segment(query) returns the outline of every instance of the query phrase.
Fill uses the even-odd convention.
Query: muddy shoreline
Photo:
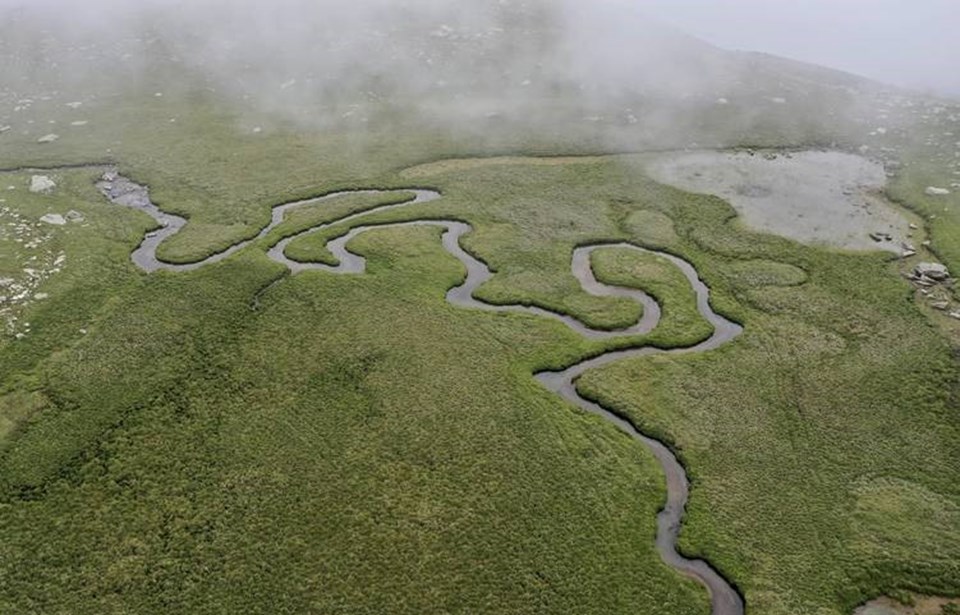
[[[730,203],[736,210],[743,224],[753,229],[776,234],[802,243],[846,250],[884,250],[899,254],[912,242],[909,221],[897,207],[883,196],[888,177],[883,165],[854,154],[830,150],[825,151],[805,150],[786,152],[779,150],[699,150],[658,155],[647,164],[645,170],[654,180],[688,192],[714,195]]]

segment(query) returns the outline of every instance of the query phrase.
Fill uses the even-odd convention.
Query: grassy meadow
[[[29,333],[0,337],[0,613],[708,613],[707,593],[660,562],[652,541],[665,486],[654,458],[608,424],[574,409],[539,387],[531,373],[624,345],[686,346],[710,335],[679,272],[660,259],[611,248],[596,251],[592,262],[601,281],[643,288],[665,308],[662,324],[648,336],[589,343],[553,320],[454,308],[443,297],[465,275],[457,261],[442,250],[436,228],[377,229],[350,244],[369,258],[367,274],[352,277],[312,272],[291,276],[263,254],[270,241],[384,201],[354,195],[298,211],[267,238],[223,262],[186,273],[142,274],[128,257],[153,222],[146,215],[108,204],[94,189],[95,170],[51,171],[59,187],[50,195],[29,194],[30,171],[0,173],[3,203],[32,222],[47,213],[82,212],[85,221],[42,228],[45,254],[65,254],[63,266],[35,290],[49,295],[16,308]],[[960,462],[956,338],[919,306],[890,254],[830,252],[747,230],[721,199],[684,193],[649,180],[642,171],[652,154],[558,158],[482,158],[496,154],[599,154],[602,142],[498,136],[471,148],[442,131],[299,134],[279,125],[257,134],[209,101],[168,96],[89,107],[86,131],[40,146],[34,133],[4,133],[0,168],[116,161],[124,174],[147,184],[160,207],[191,219],[184,231],[162,246],[161,259],[191,262],[253,235],[268,222],[272,205],[349,188],[434,187],[443,199],[364,217],[356,225],[445,217],[474,225],[463,245],[497,273],[476,295],[489,303],[535,305],[576,316],[595,328],[624,328],[640,313],[630,301],[588,296],[568,271],[573,248],[598,241],[627,241],[676,254],[692,262],[712,289],[714,308],[746,326],[743,337],[711,354],[627,360],[584,375],[579,388],[672,446],[688,470],[693,488],[680,544],[687,554],[706,557],[744,593],[749,613],[839,615],[878,595],[960,595]],[[946,170],[912,162],[891,186],[891,194],[927,218],[935,251],[960,270],[960,249],[951,203],[926,199],[925,184],[945,182]],[[348,230],[341,224],[291,243],[291,257],[323,259],[325,240]],[[18,272],[32,247],[5,242],[0,277]],[[771,129],[728,136],[743,141],[781,142],[809,133],[801,125],[781,134]],[[66,123],[69,113],[50,103],[49,116]]]

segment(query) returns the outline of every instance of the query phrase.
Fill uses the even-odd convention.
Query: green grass
[[[925,221],[928,228],[932,251],[954,271],[960,271],[960,210],[960,189],[952,189],[952,194],[945,196],[930,196],[925,194],[926,188],[932,186],[944,187],[950,185],[951,176],[945,173],[942,168],[923,160],[920,153],[914,153],[916,161],[897,176],[887,190],[891,198],[908,206],[919,214]],[[960,176],[952,176],[952,181],[960,181]]]
[[[0,252],[0,277],[22,275],[21,268],[36,256],[42,264],[44,253],[51,256],[46,261],[49,269],[57,255],[65,255],[61,272],[50,276],[36,291],[48,294],[48,299],[30,301],[27,310],[19,309],[15,312],[21,321],[31,323],[33,332],[26,340],[16,340],[8,335],[0,336],[0,391],[5,384],[27,375],[41,362],[83,336],[81,330],[92,329],[101,310],[119,294],[137,286],[142,276],[129,260],[129,253],[153,222],[145,215],[109,204],[93,187],[93,173],[78,170],[53,174],[58,186],[54,194],[43,195],[28,193],[30,173],[0,174],[0,185],[14,185],[17,189],[4,191],[5,206],[16,210],[46,239],[36,248],[30,249],[11,240],[4,242],[17,248]],[[72,209],[85,216],[82,222],[56,226],[39,223],[39,217],[49,213],[65,214]]]
[[[581,392],[629,415],[642,429],[670,441],[689,470],[694,485],[681,544],[688,553],[707,557],[744,589],[748,605],[762,613],[848,612],[867,598],[896,590],[956,594],[960,574],[956,528],[960,521],[956,478],[958,423],[954,400],[956,367],[949,345],[912,304],[907,286],[881,257],[832,254],[800,247],[780,248],[772,240],[762,253],[756,246],[737,245],[734,251],[776,262],[712,260],[720,275],[707,277],[716,294],[736,297],[746,329],[740,340],[711,354],[694,357],[627,360],[585,375],[579,383]]]
[[[655,298],[662,310],[660,323],[647,341],[651,343],[661,343],[667,346],[691,346],[709,337],[714,328],[699,315],[696,303],[696,296],[682,272],[672,263],[666,259],[655,255],[614,248],[603,248],[592,253],[591,264],[597,279],[605,283],[620,286],[640,288]]]
[[[366,276],[303,273],[266,288],[285,272],[263,256],[263,246],[282,235],[380,202],[354,196],[297,212],[267,240],[219,264],[184,274],[141,274],[127,256],[152,221],[143,214],[109,205],[93,190],[91,171],[57,172],[62,185],[53,197],[25,194],[26,173],[3,175],[21,187],[2,196],[27,216],[78,208],[90,224],[52,228],[51,246],[67,253],[66,267],[38,289],[51,295],[23,309],[31,334],[0,343],[0,612],[152,612],[575,612],[706,613],[706,593],[659,562],[653,547],[655,516],[664,496],[661,474],[649,454],[599,419],[582,415],[539,387],[530,373],[628,343],[689,344],[708,333],[678,272],[655,259],[613,249],[597,251],[594,262],[601,280],[645,289],[664,303],[664,325],[645,338],[590,343],[546,319],[463,310],[444,303],[444,291],[463,277],[459,264],[440,248],[438,228],[384,229],[364,234],[350,245],[370,258]],[[690,471],[693,491],[681,544],[689,554],[706,556],[744,592],[751,612],[839,614],[880,593],[960,593],[957,367],[949,341],[919,310],[887,255],[833,253],[746,230],[720,199],[681,193],[643,177],[643,154],[554,165],[510,163],[444,169],[409,180],[400,171],[416,163],[491,150],[561,153],[595,146],[550,145],[522,136],[469,150],[437,131],[404,136],[292,133],[244,134],[208,101],[167,99],[91,109],[91,134],[41,147],[31,138],[6,133],[0,164],[8,166],[115,159],[167,209],[191,217],[185,232],[163,246],[161,257],[189,262],[255,233],[268,222],[270,205],[350,187],[437,187],[443,200],[365,217],[357,225],[449,216],[475,225],[463,244],[497,272],[477,296],[494,303],[526,303],[575,315],[595,327],[619,328],[637,319],[635,304],[583,294],[568,268],[574,246],[598,241],[626,241],[666,249],[692,262],[713,289],[713,307],[747,327],[740,340],[707,355],[625,361],[585,375],[579,386],[670,444]],[[931,224],[935,248],[952,264],[953,234],[951,216],[938,214]],[[942,177],[940,168],[892,189],[919,212],[925,205],[916,191]],[[322,259],[321,239],[346,231],[339,228],[291,244],[292,253]],[[804,134],[801,117],[781,135],[771,123],[769,142]]]
[[[806,272],[799,268],[789,264],[766,260],[751,260],[738,262],[730,265],[727,269],[727,280],[730,285],[738,290],[747,291],[766,286],[794,286],[802,284],[808,280]]]
[[[140,612],[284,612],[591,611],[704,612],[706,595],[659,563],[652,545],[655,513],[663,494],[654,461],[617,432],[571,410],[535,384],[522,364],[525,336],[560,347],[569,341],[564,327],[537,319],[460,310],[444,303],[443,291],[461,277],[460,265],[440,249],[435,228],[370,232],[353,245],[370,258],[369,275],[356,278],[304,273],[268,291],[256,313],[239,300],[275,271],[262,257],[241,258],[185,276],[153,276],[103,323],[98,341],[90,337],[49,369],[50,394],[58,403],[56,418],[36,425],[60,426],[59,443],[71,442],[83,427],[98,432],[70,461],[53,468],[26,462],[52,458],[46,429],[33,427],[3,459],[6,480],[44,486],[3,504],[3,611]],[[120,382],[110,361],[126,363]]]
[[[651,248],[658,249],[668,249],[677,243],[678,238],[670,218],[659,212],[642,209],[628,208],[624,212],[623,230],[637,241]]]
[[[385,195],[345,194],[330,201],[296,208],[286,213],[283,223],[266,235],[259,243],[265,247],[271,247],[282,239],[312,228],[320,224],[332,222],[353,214],[360,213],[379,207],[403,203],[415,199],[415,194],[411,192],[401,192]],[[332,255],[326,248],[326,242],[338,233],[335,228],[328,231],[315,233],[292,242],[285,253],[289,258],[303,262],[322,262],[330,264],[336,264]],[[311,237],[318,234],[322,237]]]

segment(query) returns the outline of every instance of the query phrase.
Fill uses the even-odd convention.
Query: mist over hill
[[[4,35],[0,42],[0,68],[6,76],[1,94],[12,101],[50,96],[70,98],[165,94],[214,97],[244,115],[266,115],[302,128],[372,130],[402,126],[441,130],[472,139],[521,131],[541,137],[591,137],[611,149],[685,145],[692,141],[720,144],[736,141],[746,132],[818,142],[839,133],[878,85],[851,75],[759,54],[725,51],[683,33],[622,2],[506,0],[468,5],[434,0],[346,2],[342,0],[258,2],[152,0],[134,5],[120,0],[105,0],[77,5],[45,0],[25,6],[9,2],[0,6]]]

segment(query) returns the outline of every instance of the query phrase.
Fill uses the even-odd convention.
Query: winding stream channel
[[[109,169],[96,186],[113,203],[141,210],[155,219],[161,227],[147,234],[131,256],[134,263],[148,273],[159,270],[180,271],[192,270],[223,259],[264,237],[282,222],[287,211],[300,207],[318,204],[346,195],[366,194],[380,196],[412,194],[407,200],[379,206],[315,226],[279,241],[267,251],[271,259],[288,267],[292,273],[308,270],[319,270],[340,274],[354,274],[365,272],[365,258],[349,251],[348,244],[355,237],[371,229],[411,226],[431,226],[443,228],[442,246],[466,267],[467,275],[463,283],[447,292],[446,298],[450,303],[461,307],[500,312],[520,312],[559,320],[582,336],[597,339],[640,335],[652,331],[660,320],[660,308],[654,299],[640,290],[603,284],[595,278],[590,263],[591,254],[598,248],[617,247],[660,256],[669,260],[683,273],[695,291],[699,313],[713,326],[714,332],[707,340],[690,347],[670,350],[642,347],[611,351],[575,364],[561,371],[547,371],[534,374],[538,381],[549,390],[582,409],[605,419],[651,451],[666,474],[667,500],[657,519],[656,547],[664,562],[678,571],[698,581],[709,591],[713,615],[743,615],[745,602],[731,584],[706,561],[686,558],[677,551],[676,544],[689,492],[689,482],[684,468],[666,445],[643,434],[625,418],[581,396],[576,389],[576,380],[587,371],[622,359],[660,354],[690,354],[712,350],[735,338],[743,330],[740,326],[714,312],[709,302],[709,290],[690,263],[674,255],[645,249],[628,243],[587,245],[574,249],[571,270],[585,291],[593,295],[629,298],[643,304],[643,314],[637,323],[626,329],[609,331],[591,329],[576,319],[541,308],[518,305],[493,305],[474,299],[473,292],[493,275],[487,266],[462,248],[459,240],[473,229],[469,224],[455,220],[429,219],[354,227],[326,244],[338,261],[337,265],[298,262],[285,257],[285,248],[297,238],[338,225],[345,225],[371,214],[432,201],[441,197],[439,192],[424,189],[356,190],[331,193],[321,197],[286,203],[273,208],[271,222],[254,238],[240,242],[201,261],[187,264],[172,264],[157,260],[156,251],[161,242],[176,233],[187,223],[186,219],[163,212],[151,202],[147,189]]]

